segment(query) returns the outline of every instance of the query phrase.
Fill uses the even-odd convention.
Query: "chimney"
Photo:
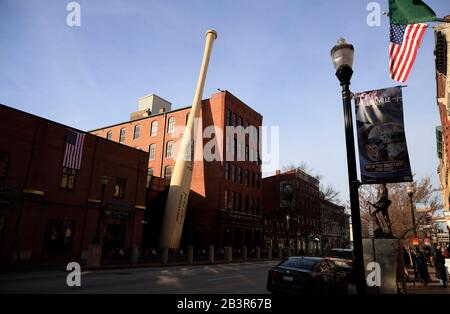
[[[281,170],[276,170],[275,175],[277,175],[277,176],[281,174]]]

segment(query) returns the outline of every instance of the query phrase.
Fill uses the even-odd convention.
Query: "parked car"
[[[354,283],[355,281],[354,275],[353,256],[353,250],[351,249],[340,249],[337,248],[329,250],[329,251],[326,257],[334,262],[342,271],[346,273],[347,277],[347,281],[350,283]]]
[[[299,256],[297,257],[290,257],[285,259],[269,271],[267,283],[267,290],[272,293],[280,293],[311,294],[346,293],[347,289],[347,275],[329,259],[320,257],[309,257]]]

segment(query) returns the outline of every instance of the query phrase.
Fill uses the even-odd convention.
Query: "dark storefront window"
[[[125,195],[126,185],[126,179],[124,178],[116,178],[116,181],[114,187],[114,197],[120,199],[124,199]]]
[[[74,233],[75,225],[75,221],[53,220],[48,220],[47,223],[45,232],[44,239],[43,251],[48,253],[55,252],[70,253],[72,249]]]
[[[65,189],[72,190],[74,189],[76,174],[76,169],[72,169],[64,167],[61,181],[61,188]]]
[[[10,153],[2,152],[0,152],[0,178],[6,178],[9,166],[10,160]]]

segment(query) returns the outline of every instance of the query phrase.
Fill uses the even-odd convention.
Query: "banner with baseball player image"
[[[360,165],[361,175],[361,180],[363,184],[374,184],[412,181],[412,178],[404,128],[402,94],[402,90],[400,86],[354,94],[356,109],[356,118]]]

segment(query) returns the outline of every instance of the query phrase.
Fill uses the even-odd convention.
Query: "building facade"
[[[284,250],[288,250],[290,254],[296,254],[301,253],[311,255],[322,255],[321,238],[321,209],[319,195],[319,180],[299,170],[293,170],[282,173],[278,170],[274,176],[263,178],[262,182],[262,213],[264,217],[264,245],[266,250],[271,247],[277,251]]]
[[[350,244],[348,236],[349,232],[349,221],[350,215],[345,213],[345,207],[338,205],[324,199],[320,199],[321,213],[322,239],[322,246],[324,254],[327,254],[330,249],[335,248],[348,248]]]
[[[444,23],[434,27],[435,39],[436,43],[435,48],[436,76],[437,96],[437,104],[440,116],[441,125],[436,128],[437,154],[439,161],[438,172],[440,183],[440,188],[444,212],[445,213],[450,213],[450,186],[449,182],[450,170],[450,86],[450,73],[448,60],[450,60],[450,27],[448,23]],[[450,217],[447,222],[450,227]],[[450,15],[445,18],[450,20]],[[444,216],[449,217],[450,215],[447,214]]]
[[[182,239],[182,246],[192,245],[206,249],[212,244],[220,248],[231,246],[240,251],[243,246],[247,246],[250,252],[261,243],[261,235],[262,221],[260,212],[261,200],[261,173],[259,128],[262,124],[262,116],[229,92],[223,91],[214,94],[208,99],[202,101],[200,117],[196,122],[197,132],[193,173]],[[177,156],[177,146],[190,113],[190,107],[172,110],[169,102],[156,106],[158,113],[154,108],[153,100],[147,98],[145,104],[140,98],[139,111],[131,114],[131,120],[91,131],[95,135],[149,152],[148,175],[165,178],[169,183]],[[241,126],[248,132],[238,133],[227,133],[227,127],[235,128]]]
[[[0,259],[2,263],[19,262],[27,262],[38,264],[66,263],[70,261],[82,261],[87,258],[88,248],[96,236],[102,242],[104,259],[120,256],[129,256],[132,247],[140,247],[142,235],[142,221],[144,216],[146,193],[145,185],[148,157],[148,153],[130,148],[49,120],[44,119],[0,104]],[[74,142],[79,144],[77,152],[69,149]]]

